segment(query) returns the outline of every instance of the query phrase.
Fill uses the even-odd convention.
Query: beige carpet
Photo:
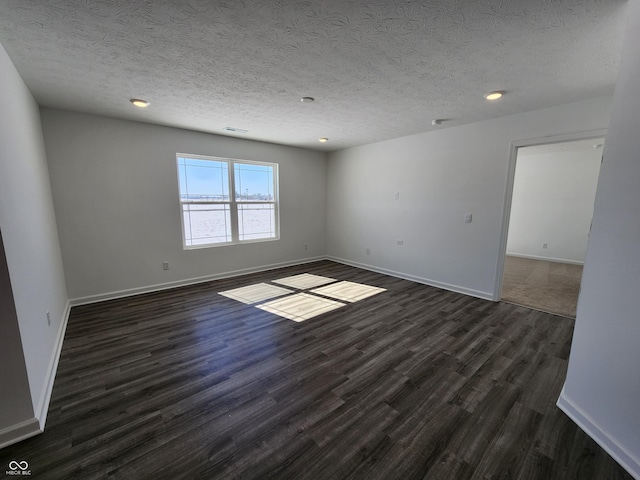
[[[583,266],[561,263],[507,256],[505,260],[502,294],[502,300],[509,302],[552,313],[575,318]]]

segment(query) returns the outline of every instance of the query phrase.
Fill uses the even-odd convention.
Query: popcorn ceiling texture
[[[0,4],[0,41],[40,105],[313,148],[332,150],[613,93],[622,36],[625,0],[429,0],[425,1],[375,0],[235,0],[231,1],[103,0],[3,0]],[[488,105],[481,95],[492,89],[505,89],[509,94],[498,103]],[[152,102],[146,111],[134,109],[127,101],[135,96]],[[222,130],[227,126],[250,130],[247,135],[231,134]],[[301,104],[301,96],[315,96],[314,104]],[[433,118],[448,119],[442,126],[431,126]],[[323,145],[316,142],[319,137],[330,137],[330,142]]]

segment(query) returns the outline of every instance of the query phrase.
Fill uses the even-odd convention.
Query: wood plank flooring
[[[555,406],[565,376],[574,320],[504,303],[495,303],[326,261],[73,308],[55,382],[46,429],[42,435],[0,450],[0,474],[12,460],[28,462],[33,478],[42,479],[386,479],[626,479],[632,478]],[[215,293],[301,273],[309,273],[385,288],[384,292],[300,323],[296,323]]]

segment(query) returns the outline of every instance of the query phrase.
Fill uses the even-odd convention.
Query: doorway
[[[575,317],[583,266],[585,259],[605,136],[517,146],[514,151],[512,185],[501,278],[501,300],[568,317]]]

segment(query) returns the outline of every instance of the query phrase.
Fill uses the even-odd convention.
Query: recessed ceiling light
[[[325,137],[322,137],[317,140],[321,143],[325,143],[328,142],[329,139]]]
[[[151,104],[148,101],[140,99],[133,98],[129,100],[133,105],[137,107],[144,108],[148,107]]]
[[[603,144],[601,143],[597,144],[595,144],[592,146],[594,149],[598,149],[603,147]]]
[[[442,124],[444,120],[442,119],[436,119],[432,120],[432,126],[437,126]]]
[[[312,97],[302,97],[301,100],[302,103],[312,103],[316,100]]]
[[[504,95],[504,92],[500,91],[493,91],[484,95],[484,98],[488,100],[496,100],[500,98]]]

